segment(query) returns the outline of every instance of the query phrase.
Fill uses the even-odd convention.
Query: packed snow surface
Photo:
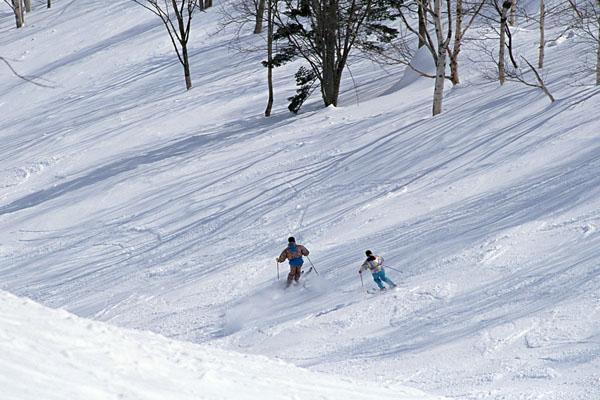
[[[123,328],[147,330],[167,337],[221,348],[224,353],[81,320],[2,294],[0,377],[34,376],[45,382],[74,374],[72,390],[85,390],[82,377],[93,378],[94,388],[116,396],[125,382],[113,368],[125,365],[132,398],[151,398],[152,393],[199,378],[180,398],[198,393],[206,382],[244,385],[258,375],[241,373],[234,365],[259,365],[254,355],[276,359],[318,372],[346,376],[350,382],[310,374],[336,397],[343,390],[355,391],[352,380],[366,379],[364,397],[405,386],[456,399],[514,400],[529,399],[575,400],[600,398],[600,90],[574,77],[580,60],[595,52],[574,33],[548,44],[543,76],[557,101],[552,104],[539,90],[510,81],[501,87],[484,76],[477,48],[466,45],[461,57],[462,84],[446,89],[443,114],[431,118],[432,82],[398,66],[379,66],[363,58],[352,59],[338,107],[323,108],[317,96],[296,116],[288,114],[285,99],[293,94],[296,62],[275,70],[275,115],[265,119],[266,79],[262,52],[239,52],[262,44],[247,26],[235,42],[236,28],[219,26],[219,6],[196,16],[190,41],[193,89],[186,93],[182,71],[159,19],[130,1],[56,0],[52,9],[36,8],[21,31],[13,29],[14,15],[0,2],[0,54],[27,82],[2,65],[0,79],[0,289],[50,307]],[[290,234],[307,247],[317,272],[306,274],[301,285],[282,290],[288,266],[274,263]],[[357,271],[368,248],[386,259],[387,273],[401,288],[384,294],[366,294],[375,284],[366,275],[363,288]],[[537,47],[535,25],[524,23],[514,30],[516,52],[534,60]],[[31,309],[32,322],[25,322],[5,308],[11,305]],[[267,377],[309,395],[313,386],[299,388],[289,376]],[[162,387],[152,385],[141,372],[155,368]],[[31,350],[52,342],[50,359]],[[85,369],[76,373],[87,361],[107,368]],[[19,346],[25,346],[23,362],[16,362]],[[46,361],[58,361],[55,369],[43,369]],[[281,371],[300,371],[284,363]],[[422,53],[414,62],[427,66]],[[556,25],[547,37],[564,30]],[[74,343],[71,351],[61,332]]]

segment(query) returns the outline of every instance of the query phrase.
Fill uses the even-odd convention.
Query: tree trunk
[[[330,105],[338,106],[337,105],[339,90],[339,84],[340,78],[336,72],[335,64],[331,62],[331,58],[328,56],[327,65],[323,65],[323,78],[321,84],[322,94],[324,103],[326,107]]]
[[[192,87],[189,58],[188,57],[187,44],[182,44],[182,51],[183,63],[184,73],[186,85],[186,90],[190,90]]]
[[[510,9],[510,25],[512,26],[516,26],[516,16],[517,0],[512,0],[511,3],[512,3]]]
[[[434,0],[434,14],[435,28],[437,40],[437,50],[436,71],[433,101],[433,115],[439,115],[442,111],[443,91],[444,89],[445,77],[446,57],[447,49],[444,42],[444,38],[442,30],[441,0]]]
[[[538,68],[542,69],[544,64],[545,39],[545,0],[540,0],[540,14],[539,31],[540,31],[538,59]]]
[[[597,18],[598,30],[598,34],[596,40],[597,40],[596,45],[597,43],[597,54],[596,75],[596,85],[600,87],[600,14],[598,14]],[[598,1],[598,5],[600,8],[600,0]]]
[[[52,0],[47,0],[47,8],[51,8],[52,4]]]
[[[426,43],[426,38],[425,40],[427,30],[426,9],[427,4],[425,2],[429,0],[419,0],[418,3],[418,21],[419,39],[418,46],[419,48],[423,47]]]
[[[265,112],[265,116],[268,117],[271,115],[274,94],[273,91],[273,84],[272,80],[273,64],[272,50],[273,40],[273,7],[272,0],[268,0],[268,9],[267,13],[268,21],[267,46],[267,50],[268,64],[267,68],[268,74],[267,78],[268,80],[268,101],[267,106]],[[262,6],[264,12],[264,6],[265,0],[261,0]],[[262,15],[261,17],[261,28],[262,26]],[[261,33],[255,31],[255,33]],[[258,17],[257,22],[258,24]]]
[[[336,67],[337,45],[337,33],[335,28],[338,24],[337,13],[337,4],[335,0],[325,0],[322,11],[324,16],[320,27],[323,59],[321,87],[322,96],[326,107],[330,105],[337,106],[337,101],[339,93],[339,82],[340,78]]]
[[[460,83],[458,67],[458,56],[461,50],[462,38],[462,19],[463,15],[462,0],[456,0],[456,20],[455,37],[453,46],[453,50],[449,52],[450,66],[450,71],[451,81],[454,86]]]
[[[28,13],[32,11],[31,0],[24,0],[25,11]]]
[[[16,22],[16,26],[17,28],[21,28],[24,24],[24,12],[23,7],[22,0],[12,0],[13,7],[15,15]]]
[[[205,9],[209,8],[213,6],[213,1],[211,0],[204,0],[203,9]]]
[[[186,85],[186,89],[189,90],[192,88],[192,84],[188,51],[187,46],[189,36],[189,32],[186,28],[184,21],[184,16],[179,10],[177,5],[176,0],[172,0],[173,7],[174,13],[176,17],[178,25],[179,33],[179,41],[181,48],[181,56],[180,61],[183,66],[184,70],[184,74]]]
[[[500,24],[500,34],[499,53],[498,66],[499,80],[501,85],[505,84],[506,78],[505,61],[506,39],[507,19],[507,15],[510,9],[512,2],[510,1],[505,1],[502,6]]]
[[[254,31],[254,34],[260,34],[262,31],[263,20],[265,7],[265,1],[267,0],[259,0],[257,7],[256,14],[256,19]]]

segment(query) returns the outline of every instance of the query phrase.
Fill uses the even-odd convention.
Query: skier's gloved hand
[[[280,263],[279,262],[279,257],[277,257],[275,258],[276,262]]]

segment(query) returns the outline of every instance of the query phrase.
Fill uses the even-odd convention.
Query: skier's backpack
[[[296,244],[292,243],[288,246],[288,250],[290,254],[289,265],[295,267],[300,267],[304,264],[303,263],[302,253],[300,249]]]

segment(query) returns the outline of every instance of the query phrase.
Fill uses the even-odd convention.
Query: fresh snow
[[[264,54],[236,52],[237,45],[249,47],[261,44],[247,26],[236,43],[232,26],[219,31],[219,6],[195,17],[191,46],[194,89],[185,93],[181,69],[159,19],[129,1],[56,0],[50,11],[37,6],[23,30],[15,31],[13,14],[0,2],[0,54],[21,74],[39,85],[17,79],[7,67],[0,71],[0,289],[50,307],[122,328],[144,330],[192,345],[85,321],[2,294],[0,377],[69,380],[60,390],[85,390],[84,376],[93,378],[92,393],[82,397],[110,398],[131,387],[125,398],[150,398],[170,387],[181,399],[203,390],[202,371],[211,371],[216,386],[245,385],[258,376],[243,366],[271,363],[261,356],[308,368],[310,373],[281,363],[281,369],[314,376],[314,384],[301,388],[285,374],[264,378],[309,397],[321,386],[329,398],[347,398],[342,390],[355,390],[354,381],[366,380],[364,398],[379,393],[406,393],[404,386],[455,399],[515,400],[528,399],[576,400],[600,398],[600,153],[599,89],[574,81],[576,63],[591,51],[576,35],[567,35],[547,48],[546,80],[557,101],[551,105],[539,90],[510,82],[501,87],[483,78],[476,49],[466,47],[462,59],[463,84],[446,90],[443,115],[430,117],[432,82],[399,67],[381,67],[361,58],[352,60],[339,106],[324,109],[316,96],[297,117],[287,113],[285,98],[293,94],[294,63],[275,70],[276,86],[274,117],[261,117],[266,103]],[[282,280],[278,282],[275,260],[291,234],[308,247],[320,275],[310,274],[303,285],[282,290],[287,265],[280,265]],[[402,288],[386,295],[367,295],[356,272],[367,248],[385,257],[389,275]],[[514,33],[519,52],[534,60],[537,46],[535,27],[524,24]],[[18,386],[9,386],[9,398],[50,398],[41,385],[24,396]],[[161,387],[137,372],[155,368]],[[118,364],[132,373],[117,379]],[[51,347],[49,358],[33,350]],[[115,361],[112,355],[124,353],[125,360]],[[422,53],[415,62],[426,66]],[[367,275],[364,286],[375,287]]]

